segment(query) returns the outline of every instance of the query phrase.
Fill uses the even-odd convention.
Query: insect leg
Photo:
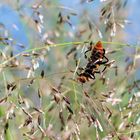
[[[87,57],[86,53],[92,50],[92,44],[94,43],[90,42],[90,46],[88,48],[84,53],[85,57],[86,60],[87,58]]]
[[[85,69],[81,67],[78,67],[78,71],[79,70],[81,71]]]
[[[101,73],[101,71],[100,70],[96,70],[96,71],[93,72],[95,73]]]
[[[103,70],[101,71],[104,72],[105,71],[107,67],[105,66]]]
[[[106,60],[102,62],[99,62],[101,66],[102,65],[105,64],[110,61],[109,60],[106,56],[104,56],[102,57],[106,59]]]
[[[103,56],[104,59],[105,57],[106,61],[104,61],[104,64],[108,62],[109,60],[105,55],[105,49],[102,51],[104,51]]]
[[[80,73],[78,72],[75,73],[79,76],[80,76]]]
[[[85,59],[87,59],[87,54],[86,56],[87,52],[91,51],[91,49],[89,49],[84,52]]]
[[[105,62],[107,63],[109,60],[104,54],[104,58],[107,60]]]

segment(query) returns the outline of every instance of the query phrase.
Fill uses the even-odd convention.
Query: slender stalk
[[[77,42],[68,42],[56,44],[48,45],[42,47],[36,48],[26,49],[28,50],[22,51],[22,52],[17,54],[10,58],[6,60],[0,64],[0,68],[4,67],[2,66],[4,65],[11,61],[12,60],[25,53],[34,51],[38,51],[44,49],[46,49],[50,47],[64,47],[70,45],[78,45],[86,43],[89,43],[91,41],[81,41]],[[116,42],[112,42],[102,41],[103,44],[109,44],[123,46],[128,46],[128,44]]]

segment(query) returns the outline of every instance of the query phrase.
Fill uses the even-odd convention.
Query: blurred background
[[[20,17],[22,16],[31,17],[32,15],[33,10],[31,8],[34,3],[36,3],[35,1],[29,0],[27,4],[27,2],[26,0],[20,1],[16,0],[11,2],[7,1],[1,1],[0,10],[1,19],[1,24],[4,24],[6,29],[8,29],[8,30],[14,39],[15,39],[20,43],[26,45],[24,46],[28,46],[29,41],[25,31],[24,28],[28,28],[23,21],[24,20]],[[125,2],[124,0],[125,7],[124,11],[120,17],[120,19],[125,16],[126,20],[129,20],[131,24],[126,25],[124,31],[126,34],[126,36],[124,38],[131,43],[135,44],[139,39],[139,19],[140,21],[138,14],[139,16],[139,8],[140,2],[136,0],[131,0],[133,1],[129,1]],[[55,4],[61,4],[65,7],[67,7],[71,8],[71,10],[80,16],[84,10],[88,12],[89,12],[91,20],[93,18],[98,20],[99,16],[100,16],[99,9],[101,9],[103,3],[98,0],[96,0],[90,3],[83,0],[84,1],[79,2],[79,0],[74,1],[66,0],[68,1],[60,0],[55,2],[57,3]],[[59,6],[55,8],[55,5],[54,7],[49,9],[50,14],[53,10],[60,12],[59,11]],[[72,22],[75,26],[78,24],[78,19],[73,17]],[[45,14],[43,15],[47,17],[47,13],[45,11],[41,13]],[[19,14],[17,10],[21,11],[20,12]],[[132,24],[131,22],[132,20],[133,22]]]
[[[5,140],[31,139],[32,140],[70,140],[74,139],[79,140],[113,140],[125,140],[138,139],[140,136],[139,128],[140,118],[139,110],[140,92],[140,74],[139,70],[140,66],[139,56],[140,34],[140,28],[139,24],[140,20],[140,1],[136,0],[46,0],[1,0],[0,5],[0,77],[1,81],[0,86],[0,139]],[[96,79],[82,84],[77,79],[78,77],[77,72],[81,73],[80,67],[84,69],[88,60],[84,58],[84,53],[90,46],[91,40],[94,44],[101,39],[109,61],[105,66],[108,68],[101,74],[95,74]],[[101,70],[105,67],[101,65]],[[88,57],[91,55],[88,52]]]

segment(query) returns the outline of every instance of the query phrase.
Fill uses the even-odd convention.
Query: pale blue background
[[[17,12],[7,5],[2,5],[1,3],[0,8],[0,23],[3,23],[9,32],[13,39],[22,44],[28,48],[29,46],[29,42],[25,28],[21,19],[19,16],[18,12]],[[125,27],[125,31],[127,35],[127,42],[135,45],[140,38],[140,0],[129,0],[126,8],[128,9],[128,20],[132,21],[132,24],[130,24]],[[96,17],[96,13],[98,9],[96,9],[97,5],[101,5],[100,4],[99,0],[93,0],[95,1],[89,4],[88,3],[81,5],[79,5],[78,0],[60,0],[60,2],[64,5],[68,7],[70,7],[78,11],[78,12],[81,10],[78,10],[86,7],[86,9],[91,10],[91,8],[93,12],[93,16]],[[13,24],[15,24],[18,28],[20,30],[15,30],[15,28],[13,28]],[[31,14],[31,11],[28,11],[29,10],[27,6],[27,10],[26,7],[25,10],[29,12],[27,13]],[[77,21],[72,21],[75,22]]]

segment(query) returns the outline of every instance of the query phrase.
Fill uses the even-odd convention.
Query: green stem
[[[41,47],[37,48],[33,48],[23,51],[20,53],[19,53],[12,57],[6,60],[0,64],[0,67],[4,67],[2,66],[4,65],[17,57],[25,53],[29,52],[36,51],[49,48],[50,47],[57,47],[61,46],[62,47],[70,45],[79,45],[84,43],[88,43],[90,41],[80,41],[78,42],[69,42],[56,44],[48,45]],[[112,42],[102,41],[103,44],[110,44],[124,46],[128,46],[128,44],[121,43],[117,42]]]

